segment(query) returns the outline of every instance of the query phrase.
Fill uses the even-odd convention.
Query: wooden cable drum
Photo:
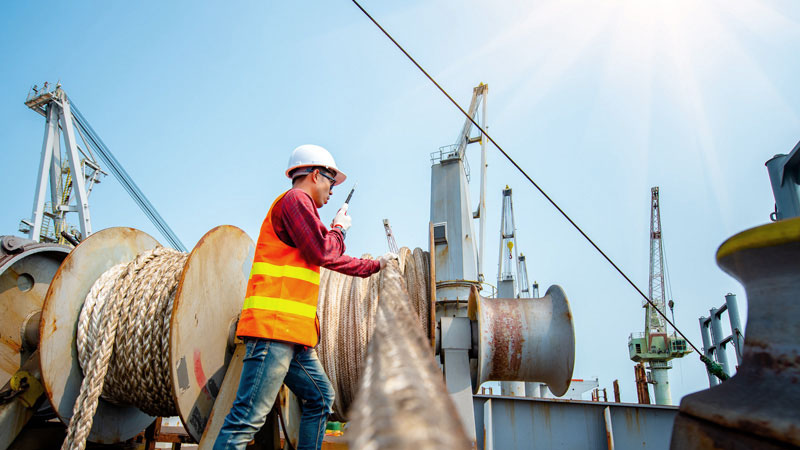
[[[109,372],[125,378],[125,368],[133,368],[129,379],[121,381],[145,390],[158,388],[156,401],[160,406],[121,403],[114,389],[105,390],[96,402],[96,413],[86,419],[91,426],[85,437],[94,442],[113,443],[124,441],[141,432],[155,418],[141,409],[160,414],[173,412],[181,417],[188,432],[196,441],[201,437],[233,350],[233,330],[247,283],[254,247],[252,240],[240,229],[230,226],[220,226],[209,231],[188,255],[162,248],[146,233],[130,228],[111,228],[91,235],[70,253],[54,276],[45,299],[40,326],[40,354],[43,383],[49,399],[61,420],[69,424],[83,384],[94,384],[96,380],[84,382],[84,370],[96,372],[94,366],[83,368],[80,361],[99,361],[103,358],[79,358],[78,329],[82,320],[86,329],[112,336],[115,353],[109,359]],[[107,318],[81,318],[81,311],[90,291],[97,296],[121,299],[119,319],[113,313]],[[144,361],[154,366],[155,379],[140,380]],[[163,311],[159,316],[149,306],[150,295],[160,297]],[[118,327],[116,320],[123,320],[123,329],[102,333],[104,319]],[[127,318],[125,308],[133,308],[137,302],[148,304]],[[68,439],[64,444],[81,448],[83,444]],[[94,348],[109,347],[108,343],[94,342]],[[99,280],[115,287],[94,286]],[[141,339],[129,346],[123,343],[131,339]],[[153,392],[138,393],[133,394],[153,397]],[[163,268],[152,266],[161,260]]]

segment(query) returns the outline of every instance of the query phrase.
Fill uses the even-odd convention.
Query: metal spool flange
[[[471,291],[468,313],[471,319],[478,321],[478,364],[477,379],[473,385],[476,391],[484,381],[508,381],[545,382],[555,396],[564,395],[569,387],[574,367],[575,347],[574,327],[570,306],[564,291],[559,285],[552,285],[542,298],[487,298],[480,296],[476,288]]]
[[[187,431],[198,443],[208,421],[234,348],[232,344],[237,320],[240,313],[253,258],[255,246],[252,240],[240,229],[232,226],[219,226],[208,232],[193,249],[185,265],[174,303],[170,331],[170,362],[174,400]]]
[[[89,236],[66,257],[52,280],[43,305],[40,326],[40,341],[39,345],[42,380],[48,397],[59,418],[67,425],[72,416],[74,404],[78,396],[83,375],[79,365],[76,342],[76,332],[79,315],[86,296],[94,282],[107,270],[117,264],[131,261],[139,254],[160,245],[156,240],[144,232],[130,228],[108,228]],[[115,443],[130,439],[147,427],[154,419],[133,406],[116,405],[100,398],[88,440],[99,443]]]
[[[25,333],[29,328],[35,331],[38,326],[38,315],[41,310],[49,284],[61,263],[72,248],[57,244],[41,243],[13,236],[1,236],[0,241],[0,319],[0,374],[0,386],[5,385],[35,349],[35,342],[26,342]]]

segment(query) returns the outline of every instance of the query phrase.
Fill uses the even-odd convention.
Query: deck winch
[[[487,381],[511,381],[544,382],[555,396],[564,395],[569,387],[573,371],[575,342],[572,315],[566,295],[560,286],[554,285],[540,298],[482,298],[476,288],[472,290],[469,300],[468,313],[471,320],[477,321],[478,337],[477,348],[477,381],[474,387],[475,392],[481,384]]]

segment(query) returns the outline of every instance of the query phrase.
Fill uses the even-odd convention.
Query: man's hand
[[[350,228],[352,223],[352,219],[347,214],[349,204],[344,204],[337,213],[332,222],[331,226],[332,228],[338,226],[345,232]]]
[[[385,268],[389,261],[395,260],[399,260],[399,255],[395,253],[390,252],[378,258],[378,260],[380,264],[380,268],[381,270]]]

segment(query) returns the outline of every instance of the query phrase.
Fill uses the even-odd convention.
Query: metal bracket
[[[463,317],[441,317],[441,349],[471,350],[472,344],[472,332],[469,318]]]

